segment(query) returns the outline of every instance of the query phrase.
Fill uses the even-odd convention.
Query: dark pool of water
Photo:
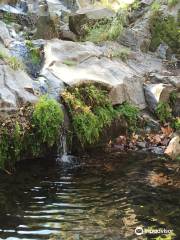
[[[53,161],[40,160],[22,163],[17,168],[16,174],[9,176],[4,175],[0,176],[0,239],[30,239],[37,240],[41,239],[60,240],[97,240],[144,239],[152,239],[159,236],[163,237],[163,234],[145,234],[138,237],[134,232],[136,227],[142,226],[145,229],[162,229],[173,230],[168,239],[180,239],[180,189],[178,165],[172,163],[167,160],[143,154],[134,155],[134,154],[105,153],[78,160],[58,164]]]

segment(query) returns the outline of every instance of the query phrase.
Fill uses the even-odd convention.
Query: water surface
[[[73,159],[72,162],[61,163],[57,164],[54,160],[40,160],[25,162],[19,164],[16,172],[13,176],[0,175],[0,239],[13,239],[38,240],[42,239],[61,240],[96,240],[151,239],[163,235],[145,235],[138,237],[134,232],[135,228],[139,226],[150,229],[171,229],[176,236],[171,239],[180,239],[180,189],[178,165],[165,159],[160,158],[143,154],[134,155],[134,154],[106,153],[79,159]]]

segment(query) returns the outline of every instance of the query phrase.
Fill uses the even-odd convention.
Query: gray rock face
[[[70,15],[69,20],[69,26],[71,31],[80,36],[82,36],[86,33],[85,32],[84,26],[87,24],[91,26],[100,20],[109,19],[116,15],[115,14],[114,12],[106,8],[88,8],[90,9],[84,8],[86,9],[82,9],[78,10],[75,14]]]
[[[0,22],[0,40],[7,48],[9,45],[13,40],[10,35],[5,23],[1,21]]]
[[[84,43],[77,43],[65,41],[54,39],[55,40],[48,41],[44,48],[45,58],[45,62],[44,67],[41,73],[42,76],[46,77],[48,82],[51,83],[51,77],[48,77],[47,72],[52,74],[55,81],[56,81],[57,85],[62,86],[62,83],[69,86],[74,86],[90,82],[95,83],[99,83],[107,87],[110,91],[110,98],[113,104],[120,104],[125,101],[129,101],[136,105],[142,109],[146,106],[144,98],[143,88],[142,86],[141,77],[125,63],[119,60],[112,60],[109,58],[104,56],[102,48],[98,47],[93,44],[88,42]]]
[[[168,75],[167,73],[165,74],[161,73],[163,74],[159,73],[150,73],[148,77],[149,77],[151,83],[158,83],[171,84],[178,90],[180,90],[180,76]]]
[[[132,50],[137,51],[135,50],[140,50],[144,52],[147,52],[149,48],[151,36],[150,31],[149,24],[150,14],[148,11],[143,17],[139,19],[132,25],[126,29],[124,30],[123,34],[119,37],[118,42],[119,42],[124,45],[131,48]]]
[[[167,51],[169,47],[167,44],[163,43],[161,43],[157,49],[156,54],[157,52],[157,56],[161,57],[160,58],[165,60],[167,56]]]
[[[0,113],[5,112],[7,113],[17,109],[17,107],[19,107],[23,104],[28,102],[33,103],[37,101],[37,97],[33,94],[33,82],[31,78],[24,72],[19,70],[20,71],[15,71],[13,70],[7,65],[2,62],[1,61],[0,68]]]

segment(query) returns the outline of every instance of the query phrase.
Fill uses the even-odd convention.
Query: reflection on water
[[[116,153],[111,153],[82,159],[64,163],[56,163],[53,161],[34,161],[21,165],[14,176],[0,176],[0,239],[31,239],[36,240],[40,239],[63,240],[93,240],[148,239],[152,239],[159,235],[153,235],[137,237],[134,232],[136,226],[142,226],[145,228],[161,228],[172,229],[176,235],[175,239],[180,239],[180,190],[178,182],[179,178],[179,173],[174,166],[172,169],[167,160],[159,159],[157,157],[141,155],[124,155]],[[157,180],[159,175],[161,180]]]

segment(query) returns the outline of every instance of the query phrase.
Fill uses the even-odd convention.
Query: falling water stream
[[[20,163],[17,168],[16,173],[11,176],[0,174],[0,239],[17,240],[15,239],[34,240],[46,239],[57,240],[95,240],[152,239],[161,235],[152,235],[148,234],[138,237],[134,232],[136,227],[142,226],[145,229],[165,229],[172,230],[172,235],[176,234],[175,239],[180,239],[180,192],[179,171],[176,164],[166,159],[159,158],[156,156],[142,154],[98,153],[95,153],[90,156],[75,158],[68,162],[58,162],[52,159],[33,160]]]

